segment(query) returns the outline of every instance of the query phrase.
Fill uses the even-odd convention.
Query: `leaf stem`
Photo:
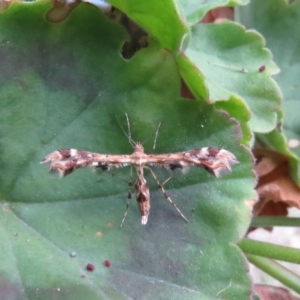
[[[294,248],[277,245],[265,242],[262,242],[249,239],[244,239],[238,243],[238,245],[244,253],[249,254],[258,255],[260,256],[274,259],[293,263],[300,264],[300,250]]]
[[[250,227],[266,227],[283,226],[287,226],[300,227],[300,218],[296,218],[278,217],[256,217],[252,219],[252,221]]]
[[[259,268],[285,285],[298,293],[300,293],[300,277],[275,261],[270,259],[250,254],[245,255],[251,263]]]

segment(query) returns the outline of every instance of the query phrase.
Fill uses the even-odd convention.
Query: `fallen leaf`
[[[255,167],[255,171],[258,176],[258,183],[256,188],[259,196],[259,201],[255,206],[254,211],[254,215],[286,215],[288,206],[300,208],[300,189],[290,176],[290,169],[287,156],[286,156],[271,150],[261,149],[255,149],[254,154],[257,159],[257,163]]]
[[[294,296],[287,290],[286,289],[272,286],[257,284],[253,285],[253,290],[256,295],[258,295],[260,300],[299,300],[300,298]]]

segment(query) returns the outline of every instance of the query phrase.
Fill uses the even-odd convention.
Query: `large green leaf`
[[[118,51],[125,39],[125,34],[118,26],[109,22],[96,8],[81,4],[64,23],[53,25],[47,23],[42,17],[50,5],[41,3],[27,5],[13,4],[0,18],[1,58],[0,81],[0,150],[0,190],[2,202],[0,233],[1,238],[0,255],[1,259],[0,278],[1,299],[183,299],[248,298],[250,285],[243,256],[234,243],[243,236],[250,220],[250,211],[245,202],[255,197],[251,155],[240,143],[241,136],[239,126],[226,114],[217,112],[213,106],[197,101],[179,98],[180,78],[174,56],[154,43],[138,53],[129,62],[122,59]],[[91,170],[81,169],[63,179],[48,174],[47,167],[38,164],[46,154],[60,148],[76,148],[111,154],[127,154],[133,151],[126,135],[126,112],[129,116],[133,140],[143,142],[147,153],[161,153],[189,150],[207,146],[223,147],[235,154],[241,163],[233,167],[233,172],[217,179],[202,169],[192,169],[185,175],[175,174],[165,187],[174,201],[190,221],[185,222],[165,199],[150,175],[145,174],[150,185],[152,205],[148,225],[141,226],[138,208],[132,202],[123,229],[119,229],[127,201],[127,184],[130,180],[130,168],[108,173],[94,174]],[[155,151],[151,150],[158,123],[162,122]],[[87,263],[94,263],[95,271],[82,278]],[[166,171],[154,170],[162,182],[171,175]],[[103,265],[105,259],[112,263],[109,269]],[[71,251],[78,253],[76,257],[70,258]]]
[[[290,156],[291,167],[293,171],[292,174],[295,180],[300,184],[300,170],[299,165],[300,149],[299,145],[290,149],[287,145],[286,140],[291,140],[300,141],[299,118],[300,103],[299,99],[300,87],[299,83],[300,67],[299,59],[300,55],[299,50],[299,42],[300,8],[300,1],[294,1],[290,5],[288,1],[280,0],[267,0],[265,1],[253,0],[250,6],[244,8],[239,11],[239,17],[248,28],[254,28],[260,31],[266,39],[267,45],[273,53],[276,64],[280,67],[281,72],[275,77],[283,93],[283,109],[284,115],[283,132],[277,129],[269,134],[263,136],[259,136],[259,141],[265,145],[285,154]]]

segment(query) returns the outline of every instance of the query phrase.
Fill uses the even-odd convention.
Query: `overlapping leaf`
[[[300,22],[300,1],[294,1],[289,5],[287,1],[281,0],[274,1],[252,1],[250,8],[245,8],[240,11],[240,17],[244,24],[249,28],[254,28],[260,31],[266,39],[267,45],[272,51],[276,64],[280,67],[281,71],[276,77],[283,93],[283,133],[279,130],[275,130],[267,135],[259,136],[259,139],[262,144],[286,155],[290,156],[291,169],[293,177],[299,185],[300,180],[299,161],[300,150],[299,143],[300,139],[299,134],[299,89],[298,78],[300,73],[299,54],[299,33],[298,29]],[[290,145],[289,149],[287,141]]]

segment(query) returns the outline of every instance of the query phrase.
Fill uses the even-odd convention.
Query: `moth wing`
[[[217,178],[224,172],[231,172],[231,165],[239,163],[236,157],[230,152],[224,149],[211,147],[207,147],[185,152],[184,157],[185,161],[191,164],[199,167],[203,167]]]
[[[109,170],[115,168],[127,166],[130,162],[129,155],[122,156],[122,159],[120,161],[120,156],[95,153],[91,152],[74,149],[61,149],[53,152],[49,154],[43,159],[41,163],[50,163],[50,171],[57,171],[61,177],[65,176],[71,173],[75,170],[79,168],[88,166],[89,167],[100,168],[103,170]]]
[[[160,155],[149,155],[149,158],[147,164],[151,166],[158,167],[162,167],[173,171],[179,168],[183,173],[187,172],[189,168],[193,166],[202,167],[212,174],[216,177],[220,177],[222,173],[231,171],[231,165],[239,163],[234,155],[230,152],[224,149],[211,147],[202,148],[184,152],[172,153]]]

